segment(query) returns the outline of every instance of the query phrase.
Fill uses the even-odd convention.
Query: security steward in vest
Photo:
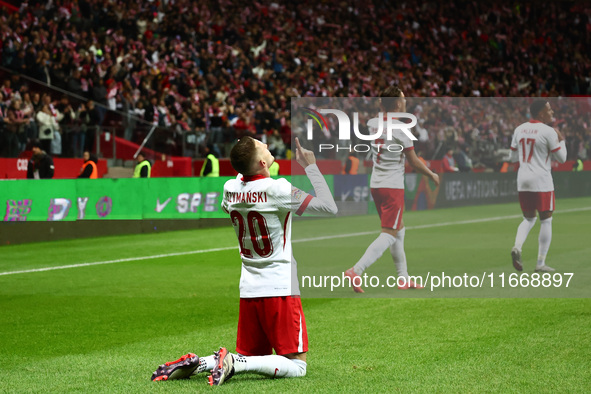
[[[280,166],[277,162],[278,161],[274,161],[272,165],[269,168],[269,172],[271,176],[279,176]]]
[[[358,174],[360,160],[353,154],[351,153],[347,158],[345,162],[345,164],[342,171],[342,174],[348,174],[353,175]]]
[[[84,162],[80,170],[80,174],[77,178],[82,178],[97,179],[98,177],[97,162],[97,158],[93,155],[91,155],[89,151],[84,151],[83,156]]]
[[[580,159],[582,158],[577,158],[573,165],[572,171],[575,172],[579,172],[584,170],[584,164],[583,160]]]
[[[219,161],[217,157],[213,153],[212,149],[208,145],[205,149],[206,159],[201,169],[200,174],[201,177],[219,177]]]
[[[151,176],[151,164],[145,157],[145,156],[144,152],[140,152],[137,157],[137,164],[134,170],[133,178],[150,178]]]

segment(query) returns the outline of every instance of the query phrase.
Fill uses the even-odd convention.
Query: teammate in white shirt
[[[354,291],[360,293],[364,292],[360,285],[362,281],[361,275],[368,268],[389,248],[399,277],[405,280],[399,280],[399,289],[418,288],[422,287],[409,280],[404,244],[405,230],[403,220],[405,158],[415,170],[431,179],[435,184],[439,186],[439,177],[424,165],[416,155],[412,140],[401,130],[394,130],[392,134],[392,141],[388,141],[384,129],[382,138],[377,139],[372,146],[373,168],[370,184],[371,191],[381,222],[381,233],[369,247],[355,266],[344,272],[350,278]],[[385,108],[382,100],[382,109],[383,113],[392,112],[406,112],[406,100],[403,92],[396,86],[391,86],[382,92],[381,97],[393,97],[391,108]],[[368,123],[371,132],[377,132],[378,119],[371,119]]]
[[[552,239],[552,213],[555,208],[555,202],[554,187],[551,172],[551,160],[556,160],[564,164],[567,155],[564,138],[560,131],[547,125],[553,121],[553,111],[549,103],[545,100],[534,100],[530,107],[531,120],[519,126],[515,129],[511,145],[513,153],[513,161],[519,160],[520,164],[517,177],[519,200],[524,218],[518,228],[514,246],[511,252],[513,266],[519,271],[523,270],[521,255],[523,245],[529,233],[536,221],[536,211],[539,212],[540,220],[539,245],[536,272],[551,272],[556,271],[544,263]]]
[[[337,208],[330,190],[316,164],[314,153],[302,148],[296,137],[296,160],[303,167],[314,188],[316,198],[292,186],[286,179],[270,179],[269,168],[275,161],[266,145],[249,137],[244,137],[235,145],[230,154],[231,164],[240,175],[225,183],[222,205],[223,210],[229,214],[238,238],[242,265],[240,284],[240,302],[236,354],[231,354],[223,347],[212,356],[200,358],[191,352],[177,360],[160,366],[152,376],[152,380],[162,380],[188,378],[195,373],[210,370],[209,385],[221,385],[235,373],[254,372],[273,377],[300,377],[306,374],[306,354],[308,350],[308,341],[305,320],[301,305],[296,262],[292,257],[291,236],[291,222],[293,213],[300,215],[304,212],[330,216],[337,214]]]

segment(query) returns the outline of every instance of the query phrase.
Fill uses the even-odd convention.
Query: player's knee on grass
[[[307,369],[307,364],[305,361],[297,359],[291,359],[291,360],[296,366],[295,370],[294,368],[294,373],[295,373],[292,377],[303,377],[306,375]]]

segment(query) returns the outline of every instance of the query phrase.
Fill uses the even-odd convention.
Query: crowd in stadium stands
[[[527,2],[417,1],[396,2],[372,0],[361,2],[327,0],[319,2],[265,1],[248,3],[236,0],[163,0],[159,1],[69,0],[46,1],[32,0],[22,4],[19,12],[0,13],[0,63],[3,67],[67,91],[88,101],[29,91],[27,81],[17,76],[5,78],[0,97],[0,156],[14,156],[33,138],[40,137],[54,155],[77,156],[94,141],[94,125],[103,124],[113,109],[119,111],[126,139],[138,140],[136,130],[154,125],[160,130],[154,138],[158,151],[179,155],[182,137],[197,151],[208,143],[219,156],[226,156],[232,143],[245,134],[268,141],[274,155],[286,157],[291,145],[290,97],[342,97],[375,96],[386,86],[397,82],[408,97],[558,96],[591,94],[591,8],[583,3],[552,2],[542,5]],[[512,123],[492,122],[477,125],[444,113],[441,107],[417,129],[425,158],[452,148],[470,157],[478,150],[508,148],[513,128],[524,120],[521,112]],[[586,156],[590,142],[589,123],[583,122],[568,130],[569,156]]]
[[[499,168],[504,160],[508,159],[513,132],[516,126],[526,121],[525,115],[530,103],[523,98],[491,97],[483,98],[446,97],[426,98],[406,98],[407,110],[417,117],[417,124],[413,131],[418,140],[413,144],[419,153],[431,160],[434,152],[439,159],[451,149],[459,167],[468,170],[474,167]],[[584,159],[588,157],[588,150],[591,140],[590,135],[586,131],[591,125],[591,101],[587,98],[548,98],[549,102],[554,110],[555,126],[565,134],[567,141],[567,150],[573,159],[577,157]],[[362,134],[370,134],[364,126],[370,118],[375,117],[377,104],[375,100],[328,98],[323,101],[323,108],[341,108],[347,113],[357,112],[360,120],[358,127]],[[338,140],[336,135],[319,134],[314,135],[314,139],[322,139],[321,143],[341,146],[342,151],[344,147],[368,143],[358,138],[352,132],[351,141]],[[304,141],[307,133],[306,124],[307,116],[305,112],[296,110],[293,117],[295,126],[292,133]],[[328,128],[332,130],[339,130],[335,117],[327,116]],[[333,157],[337,149],[329,149]],[[305,107],[310,105],[304,101],[300,106]]]

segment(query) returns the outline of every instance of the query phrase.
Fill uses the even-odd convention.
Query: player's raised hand
[[[309,165],[316,163],[316,159],[313,152],[302,147],[300,143],[298,138],[296,136],[295,140],[296,144],[296,160],[304,169]]]

